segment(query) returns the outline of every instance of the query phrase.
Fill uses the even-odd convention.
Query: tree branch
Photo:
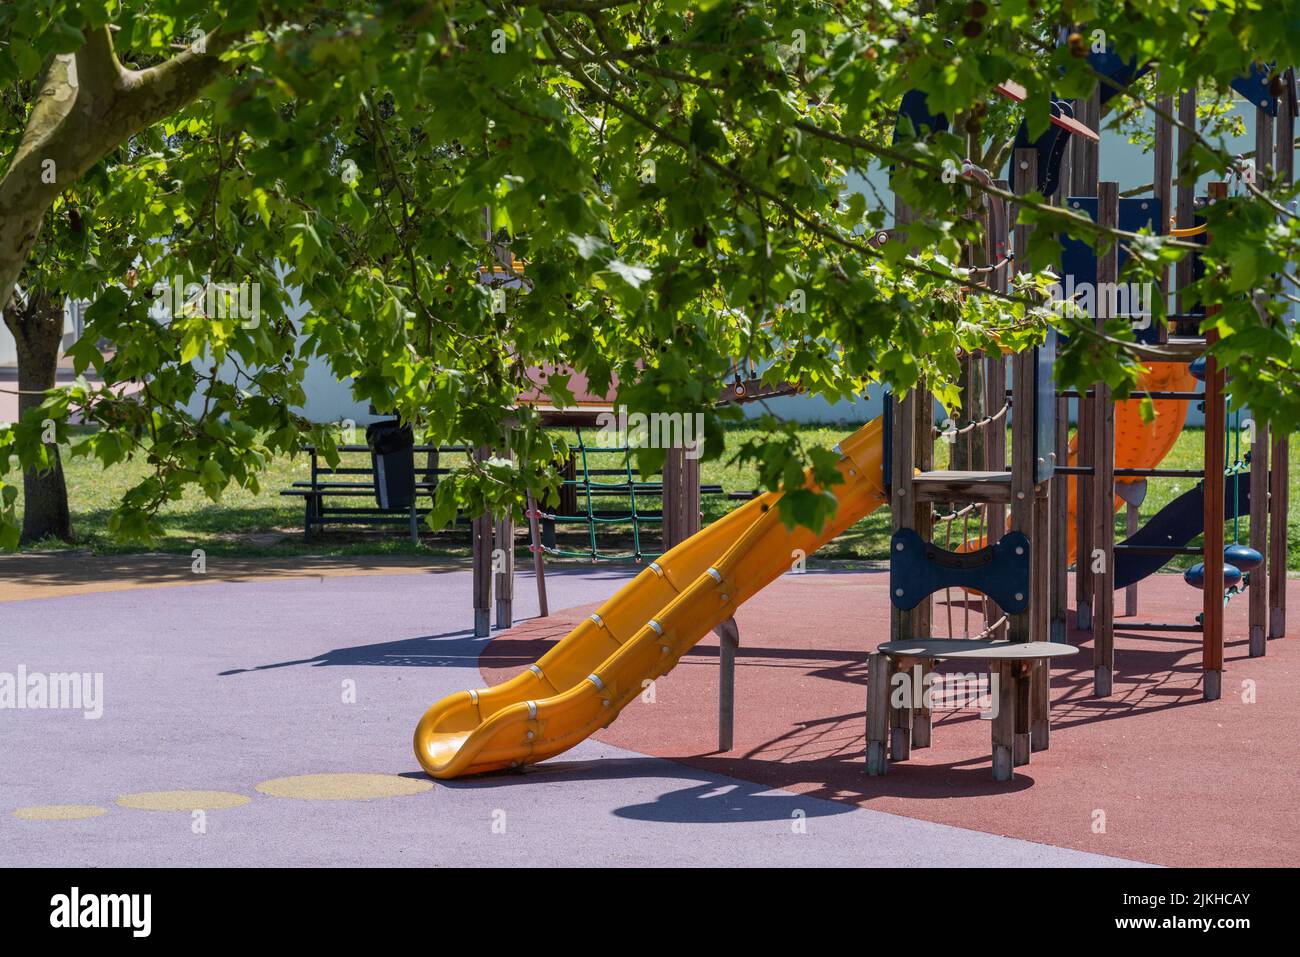
[[[162,63],[142,71],[122,70],[124,84],[118,111],[136,127],[126,135],[131,135],[178,111],[195,99],[202,90],[222,70],[221,55],[239,40],[237,36],[216,32],[205,37],[201,44],[196,44]]]
[[[116,54],[110,29],[106,25],[99,28],[89,29],[84,33],[85,43],[75,53],[79,89],[91,90],[95,95],[111,97],[121,88],[124,71]]]
[[[884,255],[869,245],[845,237],[836,230],[827,228],[781,197],[706,154],[695,151],[691,145],[661,125],[615,97],[588,77],[582,70],[569,67],[569,73],[583,85],[594,98],[609,105],[685,153],[693,156],[717,173],[769,201],[787,215],[827,241],[871,259],[884,260]],[[942,272],[905,259],[898,263],[898,268],[916,275],[922,275],[969,290],[971,294],[988,296],[1006,301],[1035,307],[1042,304],[1026,297],[1005,293],[990,287],[973,285],[963,276]],[[551,29],[545,28],[542,33],[554,55],[563,61],[568,58],[559,48]]]
[[[21,141],[0,183],[0,307],[7,305],[49,210],[58,196],[125,140],[192,102],[221,68],[221,56],[238,38],[216,33],[157,66],[141,71],[125,70],[117,58],[110,29],[106,26],[86,31],[84,44],[74,53],[55,56],[47,66]]]

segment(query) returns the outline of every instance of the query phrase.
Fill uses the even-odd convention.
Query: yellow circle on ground
[[[77,820],[97,817],[108,813],[108,809],[100,806],[88,805],[49,805],[41,806],[20,807],[12,812],[14,817],[24,820]]]
[[[119,796],[116,803],[123,808],[157,811],[171,811],[218,810],[239,807],[252,801],[247,795],[223,791],[176,790],[170,791],[144,792]]]
[[[275,797],[308,800],[364,800],[412,795],[430,790],[434,786],[428,780],[376,773],[323,773],[284,777],[269,780],[255,785],[258,792]]]

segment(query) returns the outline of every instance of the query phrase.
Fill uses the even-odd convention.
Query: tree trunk
[[[18,362],[19,418],[42,403],[44,397],[40,393],[55,386],[58,360],[64,324],[62,301],[51,296],[34,295],[26,309],[12,308],[6,312],[5,321],[16,341]],[[48,471],[26,470],[23,477],[24,489],[23,525],[20,543],[29,544],[51,536],[70,543],[73,539],[66,484],[57,442],[48,446],[54,465]]]

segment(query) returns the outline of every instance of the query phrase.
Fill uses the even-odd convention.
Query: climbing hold
[[[1196,563],[1184,572],[1184,578],[1187,584],[1199,589],[1204,587],[1205,581],[1205,571],[1203,563]],[[1242,573],[1239,568],[1231,564],[1225,564],[1223,571],[1223,587],[1232,589],[1242,581]]]
[[[1199,381],[1205,382],[1206,372],[1206,358],[1201,356],[1192,361],[1189,366],[1189,370],[1193,377]]]
[[[1263,563],[1263,557],[1260,552],[1245,545],[1234,544],[1225,548],[1224,553],[1225,562],[1229,563],[1244,572],[1250,572],[1260,567]]]

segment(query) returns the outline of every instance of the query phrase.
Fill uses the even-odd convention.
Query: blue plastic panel
[[[934,114],[930,111],[926,94],[917,88],[904,93],[899,109],[892,143],[897,144],[901,135],[901,118],[905,117],[911,122],[915,135],[920,137],[934,131],[945,132],[949,127],[949,121],[943,113]]]
[[[1253,63],[1247,75],[1239,77],[1231,82],[1232,88],[1251,104],[1266,111],[1271,116],[1275,118],[1278,114],[1279,100],[1268,91],[1270,70]]]
[[[1093,249],[1081,240],[1062,236],[1061,276],[1065,294],[1086,283],[1095,290],[1097,279],[1097,258]],[[1132,233],[1147,227],[1157,234],[1166,233],[1162,204],[1153,197],[1129,197],[1119,199],[1119,228]],[[1086,215],[1095,222],[1097,218],[1098,201],[1096,197],[1069,197],[1067,201],[1069,210]],[[1134,330],[1138,342],[1152,344],[1158,342],[1158,330],[1153,321],[1145,328]],[[1129,255],[1121,248],[1119,252],[1119,267],[1121,274]],[[1153,295],[1158,295],[1158,291],[1152,289]]]
[[[903,610],[912,609],[934,592],[950,587],[975,589],[989,596],[1007,613],[1020,613],[1028,608],[1030,573],[1030,545],[1027,536],[1020,532],[1009,532],[996,543],[979,550],[963,553],[949,552],[923,539],[914,530],[901,529],[891,537],[890,592],[894,606]]]
[[[1037,155],[1037,178],[1036,189],[1046,197],[1056,193],[1058,187],[1061,163],[1071,135],[1069,131],[1051,124],[1034,142],[1029,141],[1028,122],[1023,120],[1017,130],[1014,149],[1035,148]],[[1051,115],[1074,118],[1074,108],[1072,102],[1052,100],[1050,106]],[[1014,182],[1014,150],[1008,160],[1007,179]]]
[[[1099,89],[1099,97],[1102,105],[1121,92],[1123,87],[1131,85],[1134,81],[1147,73],[1152,68],[1148,65],[1139,66],[1136,57],[1125,60],[1108,45],[1103,52],[1090,52],[1088,57],[1089,63],[1098,74],[1111,79],[1112,83],[1101,83]]]

